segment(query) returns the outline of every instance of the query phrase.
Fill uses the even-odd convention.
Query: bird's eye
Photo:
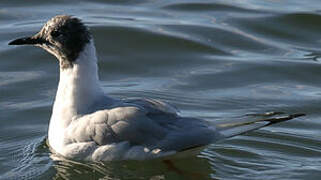
[[[51,34],[52,37],[57,37],[61,35],[62,33],[59,31],[52,31]]]

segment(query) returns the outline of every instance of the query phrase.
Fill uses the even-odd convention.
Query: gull
[[[55,99],[52,110],[48,132],[48,143],[53,153],[68,159],[91,161],[140,160],[158,158],[185,152],[196,149],[201,149],[210,144],[226,138],[231,137],[277,123],[289,120],[305,114],[284,115],[275,117],[278,113],[265,114],[265,117],[247,121],[223,123],[214,125],[205,120],[197,118],[181,116],[175,107],[159,100],[146,98],[136,98],[118,99],[107,96],[103,91],[99,82],[96,51],[93,38],[87,26],[79,19],[73,16],[65,15],[57,15],[48,21],[39,32],[32,36],[18,39],[11,41],[8,45],[32,45],[40,47],[52,54],[58,59],[60,70],[60,77]]]

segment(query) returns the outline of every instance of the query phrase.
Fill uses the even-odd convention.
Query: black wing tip
[[[306,116],[306,114],[302,113],[297,113],[299,114],[294,114],[290,115],[290,117],[295,118],[303,116]]]
[[[298,113],[296,114],[291,114],[286,116],[278,117],[267,119],[264,121],[269,121],[269,124],[268,122],[267,126],[273,124],[282,122],[294,119],[295,118],[304,116],[307,114],[302,113]]]

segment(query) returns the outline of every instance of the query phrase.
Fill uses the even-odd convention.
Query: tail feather
[[[274,113],[269,112],[259,116],[264,116],[265,118],[253,120],[252,121],[233,123],[228,123],[217,125],[217,128],[220,134],[225,138],[231,137],[245,133],[264,127],[274,124],[290,120],[298,117],[305,116],[305,114],[299,113],[300,114],[295,114],[285,115],[274,117],[269,117],[272,116],[279,115],[282,113]]]

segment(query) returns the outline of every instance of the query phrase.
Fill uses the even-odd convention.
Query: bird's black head
[[[80,52],[84,49],[85,45],[90,42],[91,38],[90,32],[86,26],[82,23],[80,19],[71,16],[65,15],[58,15],[49,20],[38,33],[33,36],[24,38],[17,39],[9,43],[9,45],[35,45],[41,47],[57,57],[59,59],[61,67],[64,68],[70,67],[78,57]]]

